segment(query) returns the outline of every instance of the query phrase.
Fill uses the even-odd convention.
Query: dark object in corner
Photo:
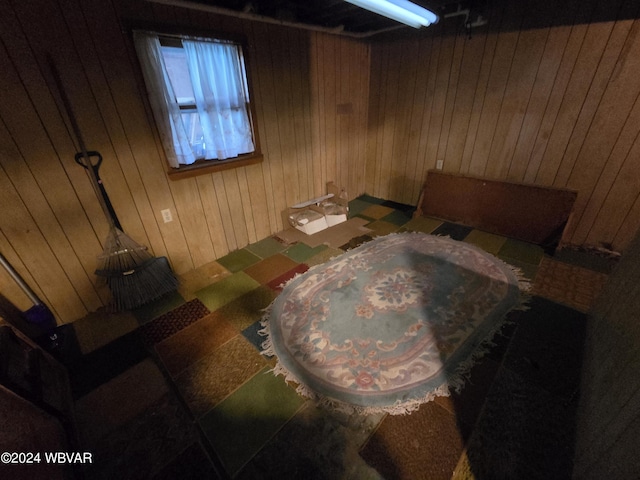
[[[481,230],[540,245],[549,253],[565,244],[563,237],[578,193],[572,190],[534,185],[477,177],[444,173],[440,171],[430,170],[422,190],[414,216],[429,216],[477,228]]]

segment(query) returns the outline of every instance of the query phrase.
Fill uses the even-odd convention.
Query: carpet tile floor
[[[85,478],[278,479],[394,479],[569,478],[585,313],[607,278],[602,262],[577,253],[551,258],[538,246],[431,218],[412,218],[412,207],[364,195],[350,201],[350,216],[362,218],[370,232],[350,238],[313,247],[301,242],[288,244],[275,234],[183,275],[179,291],[133,312],[118,314],[100,312],[60,329],[63,345],[55,354],[69,367],[83,449],[94,452],[94,465],[80,472]],[[260,318],[285,283],[295,276],[377,236],[406,231],[431,233],[469,242],[519,268],[532,285],[530,310],[510,314],[510,321],[494,339],[495,346],[472,369],[465,389],[424,405],[408,416],[347,415],[322,409],[297,394],[294,386],[269,372],[276,360],[261,354]]]

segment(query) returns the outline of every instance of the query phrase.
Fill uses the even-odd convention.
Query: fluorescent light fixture
[[[407,0],[344,0],[350,3],[373,12],[413,27],[418,28],[429,25],[438,21],[438,16],[432,12]]]

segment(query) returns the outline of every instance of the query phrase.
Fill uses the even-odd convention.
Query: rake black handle
[[[87,151],[85,152],[80,152],[76,153],[75,158],[76,163],[87,169],[91,168],[99,190],[109,214],[111,217],[115,226],[122,231],[122,227],[116,214],[99,174],[99,169],[103,159],[102,155],[96,151]],[[93,157],[98,159],[95,164],[92,160]],[[85,159],[88,165],[82,160]]]

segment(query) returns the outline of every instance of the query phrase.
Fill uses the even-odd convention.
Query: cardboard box
[[[313,205],[299,209],[290,208],[287,215],[289,224],[308,235],[312,235],[329,227],[323,209],[314,205]]]
[[[332,226],[346,221],[348,214],[348,198],[345,190],[338,187],[332,182],[327,182],[327,194],[333,194],[333,197],[327,200],[320,205],[324,208],[324,211],[328,226]]]
[[[327,195],[298,204],[289,208],[283,212],[283,219],[285,223],[310,236],[327,228],[347,221],[348,205],[348,200],[344,189],[340,189],[332,182],[327,182]]]

